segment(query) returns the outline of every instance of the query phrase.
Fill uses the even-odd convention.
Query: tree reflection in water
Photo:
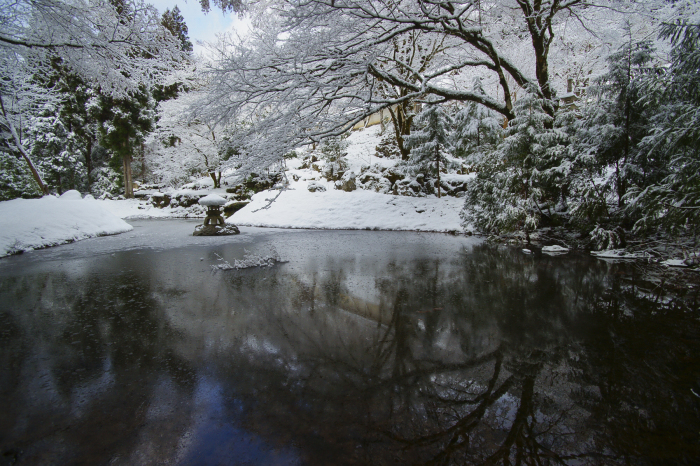
[[[658,318],[682,327],[628,325],[615,317],[631,307],[637,310],[641,324],[660,310],[655,296],[647,296],[602,263],[566,264],[545,258],[538,260],[510,251],[483,246],[450,262],[427,260],[391,263],[376,281],[382,303],[378,311],[367,310],[367,303],[338,309],[348,291],[344,278],[331,263],[325,278],[314,275],[313,282],[319,293],[301,284],[296,306],[274,315],[289,347],[275,385],[254,391],[250,421],[259,432],[282,428],[317,463],[329,462],[326,452],[338,463],[484,464],[546,464],[655,463],[673,458],[691,460],[697,456],[697,401],[687,389],[680,404],[670,394],[680,389],[679,379],[698,376],[697,362],[679,368],[679,351],[690,361],[699,344],[695,314],[675,308]],[[617,381],[668,400],[645,411],[647,436],[637,421],[631,422],[627,408],[630,389],[610,391],[608,373],[618,372]],[[639,342],[655,338],[676,347],[656,352],[654,358],[642,348],[625,347],[637,356],[624,355],[617,362],[615,345],[627,345],[629,339]],[[643,378],[631,378],[610,364],[634,365]],[[635,300],[626,304],[610,297],[622,295],[621,285]],[[323,309],[326,319],[310,318],[311,310]],[[677,343],[680,330],[695,336]],[[239,371],[254,374],[254,366]],[[618,273],[627,266],[614,265]]]
[[[638,464],[694,463],[699,452],[700,336],[697,305],[689,298],[667,295],[632,280],[628,264],[611,265],[582,258],[528,257],[515,250],[480,245],[454,255],[311,258],[305,265],[200,275],[177,274],[164,258],[123,253],[123,271],[105,273],[101,264],[73,274],[43,273],[4,277],[0,286],[0,315],[0,402],[3,458],[20,463],[73,462],[206,464],[247,462],[261,464]],[[183,260],[172,251],[169,261]]]

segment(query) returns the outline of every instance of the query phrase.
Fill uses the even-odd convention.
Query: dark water
[[[700,459],[700,321],[693,289],[682,299],[636,279],[637,270],[629,264],[610,264],[583,257],[526,256],[517,249],[497,248],[468,238],[412,233],[242,229],[240,237],[192,238],[192,222],[140,221],[134,231],[0,260],[0,447],[2,464],[319,464],[697,464]],[[212,271],[218,255],[232,263],[247,251],[266,255],[273,246],[287,262],[270,268]]]

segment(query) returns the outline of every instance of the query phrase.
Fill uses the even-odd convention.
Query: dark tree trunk
[[[131,165],[131,154],[124,154],[123,157],[124,182],[125,196],[127,198],[133,198],[133,187]]]
[[[87,144],[86,150],[84,155],[85,159],[86,168],[87,174],[87,182],[88,190],[90,190],[92,182],[91,175],[93,168],[93,163],[91,154],[92,152],[93,142],[91,138]]]
[[[221,174],[221,172],[211,171],[213,172],[209,172],[210,176],[212,179],[214,183],[214,188],[220,188]]]

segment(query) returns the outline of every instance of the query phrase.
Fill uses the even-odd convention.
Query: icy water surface
[[[631,265],[609,264],[584,257],[525,256],[519,249],[497,248],[466,237],[401,232],[267,230],[243,228],[240,236],[223,238],[190,237],[196,221],[137,221],[133,232],[113,237],[99,238],[0,260],[0,447],[2,464],[344,465],[349,464],[695,464],[700,457],[700,327],[696,304],[677,301],[659,288],[637,282]],[[273,246],[285,262],[273,267],[226,271],[211,270],[220,257],[232,263],[248,252],[267,255]]]

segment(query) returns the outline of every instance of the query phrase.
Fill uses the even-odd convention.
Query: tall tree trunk
[[[221,172],[211,171],[210,170],[209,174],[212,179],[214,183],[214,188],[220,188]]]
[[[412,119],[408,117],[404,106],[409,104],[403,103],[396,107],[395,111],[390,107],[388,108],[394,126],[396,141],[401,155],[401,159],[404,161],[408,160],[410,153],[410,149],[405,146],[404,141],[405,136],[410,135],[410,127]]]
[[[543,106],[545,111],[549,116],[554,117],[555,109],[553,99],[553,93],[549,77],[548,60],[548,56],[550,45],[554,38],[554,33],[551,25],[552,17],[555,12],[551,10],[555,5],[544,6],[541,1],[538,0],[533,3],[526,1],[519,1],[520,6],[525,16],[533,47],[536,61],[535,66],[535,73],[541,94],[545,101]],[[553,122],[547,122],[544,126],[550,130],[553,126]]]
[[[122,158],[123,160],[124,182],[125,196],[127,198],[133,198],[133,188],[131,166],[131,154],[125,153]],[[126,146],[126,141],[123,145]]]
[[[84,155],[85,159],[87,175],[87,183],[88,191],[90,191],[92,182],[91,177],[91,173],[93,169],[93,163],[91,154],[93,145],[93,140],[90,138],[87,143],[86,151]]]
[[[48,186],[44,183],[40,174],[34,164],[30,156],[24,147],[9,116],[6,111],[3,100],[0,94],[0,108],[2,111],[15,144],[28,165],[31,172],[43,195],[48,195],[49,193]]]

